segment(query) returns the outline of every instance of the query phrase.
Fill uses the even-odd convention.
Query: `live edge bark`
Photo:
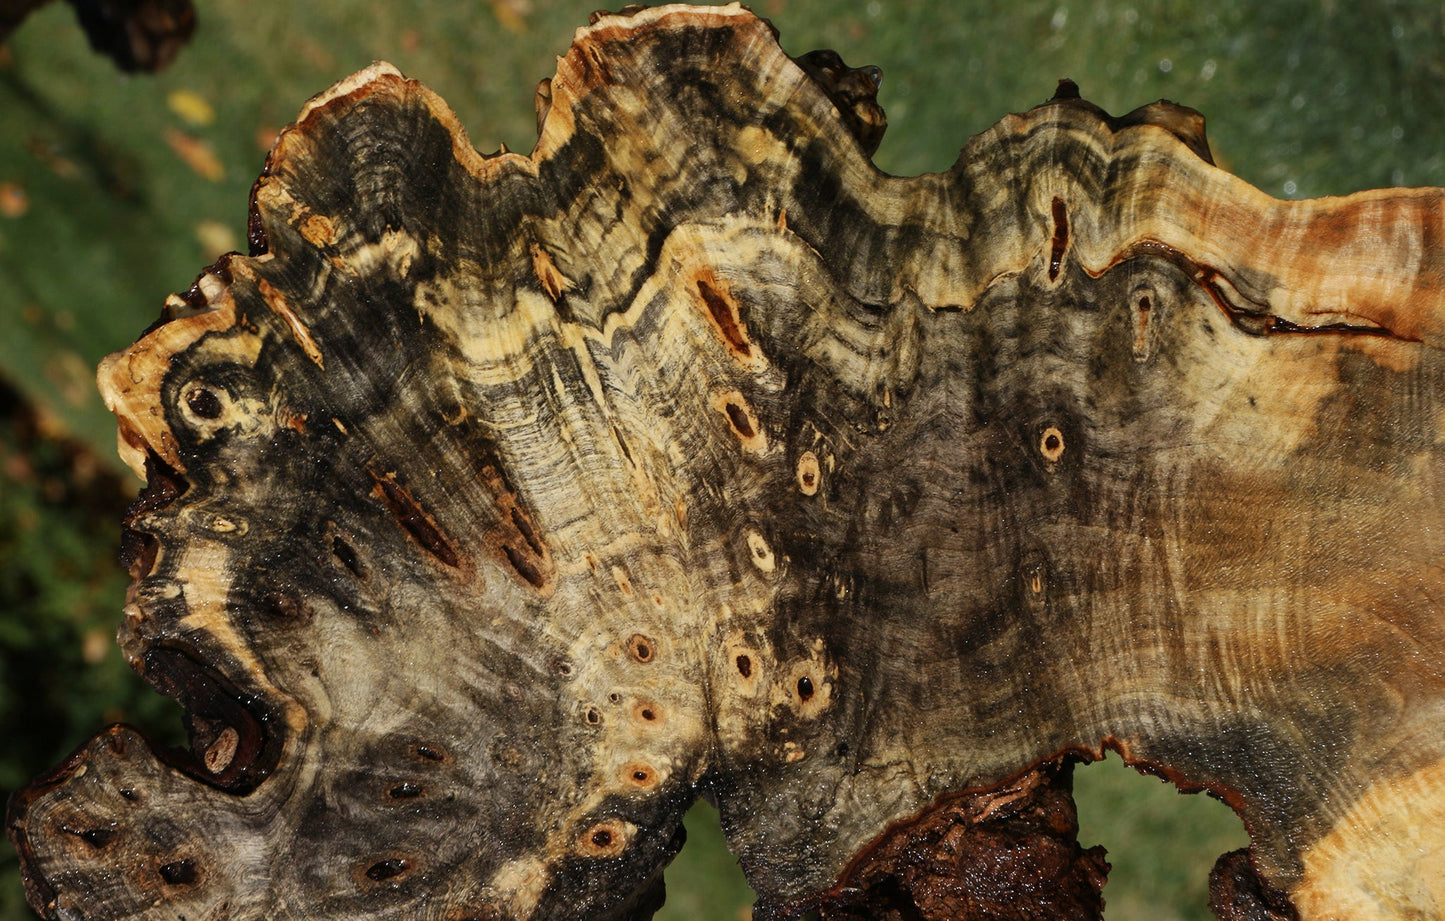
[[[101,369],[126,456],[150,485],[125,522],[132,584],[120,640],[134,667],[189,709],[192,752],[157,751],[128,728],[110,728],[15,799],[8,820],[35,908],[55,918],[647,918],[661,898],[661,870],[681,845],[680,818],[699,795],[713,800],[766,917],[1097,917],[1106,864],[1074,842],[1071,764],[1115,749],[1131,764],[1224,799],[1242,816],[1253,846],[1221,859],[1211,889],[1225,918],[1437,918],[1445,898],[1445,515],[1445,211],[1440,190],[1391,190],[1317,201],[1278,202],[1212,165],[1197,113],[1161,102],[1112,119],[1064,85],[1055,99],[971,139],[949,172],[904,179],[881,175],[866,157],[885,124],[863,72],[825,55],[793,62],[764,22],[737,7],[658,9],[597,18],[539,91],[540,140],[532,155],[479,156],[440,98],[380,63],[313,99],[279,141],[253,194],[250,255],[225,257],[167,305],[164,321]]]

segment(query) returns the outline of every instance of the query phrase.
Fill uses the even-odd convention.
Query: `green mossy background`
[[[160,302],[226,249],[244,249],[247,196],[271,139],[310,95],[379,57],[432,85],[456,109],[478,149],[530,150],[535,133],[531,91],[599,0],[531,0],[285,3],[200,1],[198,33],[170,70],[158,76],[124,76],[90,52],[69,8],[55,3],[35,14],[0,51],[0,742],[0,788],[6,793],[55,764],[104,723],[124,719],[176,737],[175,707],[143,687],[124,667],[113,641],[127,582],[113,562],[120,512],[138,484],[114,457],[114,428],[93,387],[93,367],[104,354],[127,345],[158,316]],[[1050,97],[1059,77],[1076,79],[1087,98],[1118,114],[1163,96],[1202,110],[1219,163],[1278,197],[1313,197],[1387,185],[1445,185],[1445,9],[1437,1],[1133,2],[759,0],[753,8],[775,22],[790,53],[831,46],[851,64],[878,63],[885,73],[880,97],[893,123],[875,160],[886,171],[904,174],[947,168],[970,135]],[[1205,880],[1214,856],[1245,842],[1239,823],[1225,806],[1134,774],[1113,761],[1078,771],[1077,786],[1085,844],[1104,843],[1115,867],[1106,893],[1111,919],[1205,919]],[[690,844],[668,875],[670,897],[663,918],[729,921],[745,916],[750,899],[707,806],[689,816]],[[0,921],[27,917],[13,851],[0,844]]]

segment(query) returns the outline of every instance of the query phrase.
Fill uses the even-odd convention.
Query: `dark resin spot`
[[[510,517],[515,527],[533,553],[539,557],[544,556],[546,549],[527,515],[518,506],[510,509]]]
[[[297,598],[290,594],[278,591],[271,591],[264,594],[261,598],[262,608],[265,614],[278,619],[293,619],[300,614],[300,604]]]
[[[193,414],[204,419],[213,420],[220,417],[223,411],[223,405],[215,393],[208,389],[199,386],[188,391],[185,397],[187,405]]]
[[[113,828],[98,828],[79,830],[66,827],[63,830],[79,837],[89,845],[98,849],[104,848],[115,838],[117,831]]]
[[[813,683],[810,677],[806,675],[798,679],[797,690],[800,699],[805,703],[814,696],[815,691]]]
[[[445,753],[440,750],[424,744],[418,744],[415,749],[416,754],[424,759],[435,762],[440,762],[446,759]]]
[[[646,790],[651,788],[658,782],[658,776],[656,772],[650,765],[640,762],[632,762],[624,767],[624,777],[625,781],[638,788]]]
[[[356,550],[347,542],[339,536],[334,536],[332,542],[332,554],[341,564],[357,578],[364,581],[367,577],[365,569]]]
[[[503,544],[502,550],[509,563],[521,578],[536,588],[545,587],[546,579],[542,571],[536,564],[533,557],[529,554],[509,544]]]
[[[408,861],[401,859],[388,859],[379,861],[368,868],[365,873],[367,877],[375,881],[380,882],[392,879],[406,872],[410,866]]]
[[[398,524],[425,550],[449,568],[457,568],[461,564],[459,555],[448,539],[410,491],[389,477],[371,474],[381,495]]]
[[[614,820],[605,820],[596,823],[582,833],[577,842],[576,849],[581,856],[594,858],[607,857],[614,857],[620,854],[627,842],[627,825]]]
[[[1051,250],[1050,263],[1048,275],[1050,281],[1056,280],[1059,274],[1064,254],[1068,244],[1069,230],[1068,219],[1065,204],[1061,198],[1055,197],[1052,201],[1052,215],[1055,227]]]
[[[744,438],[752,438],[757,434],[747,412],[743,407],[729,400],[724,407],[727,415],[735,431]]]
[[[730,348],[742,358],[750,358],[751,350],[741,323],[736,306],[733,302],[702,279],[698,279],[696,285],[699,295]]]
[[[184,859],[165,864],[159,867],[159,873],[166,883],[173,885],[193,885],[199,876],[194,862],[188,859]]]
[[[1051,426],[1042,433],[1039,442],[1039,449],[1045,460],[1051,464],[1057,462],[1061,457],[1065,449],[1063,434],[1060,429]]]
[[[628,647],[630,655],[639,662],[646,663],[652,660],[654,653],[654,644],[650,639],[640,634],[635,634],[629,639]]]
[[[392,787],[389,791],[390,797],[394,799],[408,799],[420,796],[424,789],[418,784],[410,782],[402,782]]]

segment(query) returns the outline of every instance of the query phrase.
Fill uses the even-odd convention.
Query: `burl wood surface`
[[[1163,102],[1111,119],[1071,90],[970,140],[948,173],[896,179],[868,162],[884,121],[868,87],[874,75],[823,55],[791,61],[764,22],[737,8],[665,8],[597,19],[539,91],[540,142],[532,155],[479,156],[440,98],[380,64],[314,98],[280,139],[254,192],[250,255],[225,258],[168,305],[164,321],[101,369],[127,457],[150,481],[126,525],[134,581],[120,638],[135,667],[189,709],[192,752],[155,751],[132,730],[113,727],[15,799],[9,821],[36,908],[55,918],[648,918],[690,802],[710,797],[760,899],[758,917],[1062,917],[1097,915],[1102,859],[1075,845],[1068,762],[1114,748],[1133,764],[1222,797],[1241,814],[1254,844],[1216,869],[1215,904],[1228,918],[1434,918],[1445,900],[1445,515],[1445,211],[1440,190],[1393,190],[1318,201],[1278,202],[1210,164],[1198,114]]]

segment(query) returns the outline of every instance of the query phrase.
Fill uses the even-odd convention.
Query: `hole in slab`
[[[152,646],[143,656],[143,674],[155,689],[178,702],[183,709],[189,753],[171,752],[165,756],[177,767],[191,775],[203,777],[207,783],[235,793],[249,793],[278,763],[285,738],[281,722],[263,699],[236,686],[224,674],[196,659],[191,651],[171,646]]]
[[[1048,276],[1050,281],[1056,280],[1059,276],[1064,255],[1068,245],[1069,233],[1069,225],[1066,205],[1060,197],[1053,197],[1051,210],[1055,229],[1052,241]]]
[[[647,637],[640,634],[635,634],[629,639],[628,646],[629,654],[637,661],[643,663],[650,662],[654,656],[655,644]]]
[[[509,563],[518,576],[535,588],[541,589],[546,583],[546,577],[537,564],[537,558],[510,544],[503,544],[501,548]]]
[[[733,390],[711,394],[710,403],[713,408],[724,416],[731,431],[738,438],[741,449],[756,454],[764,454],[767,449],[767,437],[753,409],[740,391]]]
[[[815,689],[812,681],[809,676],[805,675],[798,679],[797,686],[798,695],[801,701],[806,703],[814,697]]]
[[[1057,462],[1064,452],[1065,446],[1062,430],[1055,426],[1050,426],[1043,431],[1039,440],[1039,450],[1046,461],[1052,464]]]
[[[281,620],[293,620],[301,614],[301,605],[299,600],[291,593],[279,591],[270,591],[262,594],[261,601],[262,611],[269,616]]]
[[[644,700],[638,702],[635,706],[633,712],[637,719],[643,722],[648,723],[656,722],[661,717],[661,709],[652,701]]]
[[[372,493],[382,499],[398,525],[424,550],[444,565],[455,569],[461,565],[461,558],[446,535],[412,492],[391,476],[381,476],[371,471],[375,487]]]
[[[601,724],[603,720],[602,715],[598,709],[594,707],[588,707],[584,712],[584,720],[588,725],[597,726]]]
[[[699,278],[696,282],[696,289],[715,325],[731,350],[742,359],[751,358],[751,347],[741,319],[737,303],[729,296],[715,288],[704,279]]]
[[[700,919],[737,919],[750,917],[755,896],[742,873],[737,858],[730,853],[722,832],[718,812],[704,801],[698,801],[685,816],[686,845],[668,867],[668,886],[666,903],[655,916],[655,921],[696,921]],[[673,880],[683,881],[698,880],[698,885],[673,884]]]
[[[1110,918],[1131,919],[1179,918],[1183,921],[1208,921],[1212,916],[1207,909],[1209,873],[1219,855],[1250,844],[1241,821],[1229,806],[1205,794],[1187,794],[1157,777],[1141,774],[1111,754],[1102,761],[1074,767],[1074,794],[1080,826],[1079,841],[1084,848],[1100,843],[1108,849],[1107,859],[1112,866],[1104,892]]]
[[[415,753],[423,759],[434,762],[441,762],[446,760],[446,755],[444,751],[438,748],[425,744],[418,744],[415,748]]]
[[[742,438],[751,438],[755,436],[756,432],[752,418],[744,407],[732,401],[727,401],[723,406],[732,426]]]
[[[333,537],[331,549],[334,557],[340,563],[358,579],[365,581],[367,577],[365,569],[356,550],[346,541],[338,535]]]
[[[112,842],[117,833],[116,829],[107,827],[83,829],[78,829],[63,825],[61,830],[79,838],[87,844],[96,849],[102,849]]]
[[[738,655],[735,660],[735,664],[740,675],[745,678],[751,677],[752,671],[752,663],[749,655]]]
[[[199,874],[193,861],[188,859],[177,860],[160,866],[158,872],[165,882],[171,885],[193,885],[197,880]]]
[[[625,766],[623,770],[626,781],[635,788],[646,790],[656,786],[658,779],[657,772],[650,766],[640,762],[632,762]]]
[[[187,406],[192,413],[199,418],[210,420],[218,419],[223,413],[223,403],[212,390],[202,387],[194,387],[185,394],[185,399]]]
[[[365,875],[370,879],[377,882],[382,882],[393,879],[407,872],[410,867],[410,863],[404,859],[392,858],[375,862],[365,871]]]
[[[582,856],[598,858],[603,857],[613,857],[621,854],[627,843],[629,825],[618,820],[610,819],[596,823],[584,831],[577,842],[576,849]]]
[[[805,495],[811,496],[817,494],[820,476],[820,465],[817,457],[812,451],[805,451],[800,455],[795,472],[795,477],[799,490]]]

